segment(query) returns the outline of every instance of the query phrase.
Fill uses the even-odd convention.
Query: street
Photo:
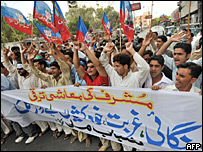
[[[74,137],[73,134],[68,140],[64,140],[64,133],[57,139],[52,136],[52,131],[50,130],[48,130],[45,134],[40,137],[38,136],[33,142],[29,144],[25,144],[25,142],[27,138],[25,138],[19,143],[15,143],[16,135],[15,131],[11,133],[7,139],[6,137],[5,143],[1,145],[1,151],[98,151],[99,147],[100,149],[99,142],[99,138],[94,136],[90,136],[91,140],[91,144],[89,147],[85,147],[85,141],[84,141],[80,143],[79,142],[78,140],[72,144],[70,144],[70,139]],[[112,148],[110,147],[106,150],[108,151],[112,151]],[[1,131],[1,137],[3,137],[3,131]]]

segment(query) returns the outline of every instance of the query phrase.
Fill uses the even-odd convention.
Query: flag
[[[78,26],[77,27],[76,40],[81,42],[85,44],[86,44],[87,47],[91,46],[90,45],[90,41],[91,37],[90,33],[87,29],[85,25],[80,16],[79,17]]]
[[[1,12],[7,23],[12,27],[16,29],[21,32],[26,33],[30,35],[32,35],[32,28],[27,20],[24,16],[19,10],[5,6],[1,6]]]
[[[104,13],[102,21],[102,24],[105,29],[105,30],[109,35],[110,37],[112,33],[110,25],[110,23],[105,12]]]
[[[128,41],[129,42],[133,40],[134,40],[134,29],[132,19],[133,18],[132,15],[132,10],[131,5],[129,1],[120,1],[120,20],[121,26],[123,29],[124,34],[127,35]]]
[[[57,31],[59,31],[60,35],[61,35],[61,39],[64,41],[67,41],[69,38],[70,34],[66,25],[66,21],[60,8],[57,2],[55,1],[52,2],[55,4],[55,7],[53,5],[53,10],[54,14],[53,12],[54,20],[54,25]],[[62,17],[63,21],[61,19]],[[56,7],[56,9],[54,8]],[[59,12],[59,14],[57,13]],[[60,14],[60,16],[58,15]],[[57,11],[58,9],[58,12]]]
[[[53,32],[56,33],[59,31],[53,29],[55,28],[54,25],[53,16],[51,12],[51,10],[47,4],[45,2],[41,1],[34,1],[33,17],[34,18],[36,18],[49,28],[52,29]]]
[[[51,41],[55,42],[55,35],[51,29],[47,27],[40,25],[35,22],[34,23],[42,36],[45,38],[45,41],[46,39],[49,44]],[[63,44],[63,42],[62,41],[59,33],[56,33],[56,36],[57,44]]]
[[[165,15],[163,14],[159,17],[161,18],[165,18]]]

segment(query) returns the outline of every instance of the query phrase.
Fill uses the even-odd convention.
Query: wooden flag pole
[[[10,26],[15,35],[20,43],[21,45],[22,43],[22,48],[23,50],[25,46],[24,45],[21,41],[17,34],[13,28],[13,27]]]
[[[13,28],[13,27],[10,26],[12,30],[16,36],[19,42],[21,42],[17,34]]]
[[[32,21],[32,29],[31,42],[31,46],[33,46],[33,36],[34,30],[33,32],[33,27],[34,21],[33,23],[34,18]]]
[[[191,0],[189,3],[189,7],[188,20],[188,25],[187,32],[189,32],[189,27],[190,21],[190,17],[191,5]]]
[[[121,52],[121,35],[122,37],[121,32],[121,22],[120,24],[120,51],[118,52]]]
[[[151,14],[150,25],[150,29],[151,31],[152,23],[152,19],[153,7],[153,2],[152,0],[151,12]]]
[[[53,1],[51,1],[54,7],[59,15],[59,16],[66,28],[68,31],[68,29],[62,18],[55,5]]]

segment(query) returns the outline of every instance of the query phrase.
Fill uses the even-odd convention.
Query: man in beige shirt
[[[72,85],[72,82],[70,74],[70,69],[69,65],[62,60],[58,57],[57,52],[59,51],[56,47],[54,43],[51,43],[50,52],[50,54],[57,60],[53,62],[50,65],[52,73],[52,75],[50,75],[46,73],[44,73],[37,69],[34,65],[33,60],[38,52],[34,49],[33,48],[27,53],[28,55],[28,60],[31,67],[31,69],[37,77],[38,77],[42,80],[51,84],[51,87],[68,85]],[[55,132],[54,136],[57,138],[61,135],[61,134],[62,129],[65,133],[65,137],[64,140],[67,140],[71,135],[71,130],[70,128],[60,124],[56,123],[56,128],[59,130]]]

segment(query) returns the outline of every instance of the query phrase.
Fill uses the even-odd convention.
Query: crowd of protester
[[[129,43],[127,37],[121,38],[121,44],[119,36],[113,40],[105,31],[104,35],[92,35],[89,47],[78,41],[71,35],[70,39],[62,45],[58,45],[53,42],[48,44],[49,52],[40,51],[40,48],[36,48],[34,44],[22,44],[22,49],[16,46],[3,49],[3,55],[4,60],[1,63],[1,91],[17,89],[43,88],[67,85],[74,85],[75,87],[84,86],[97,86],[114,87],[137,88],[150,88],[153,90],[163,89],[167,90],[191,92],[198,92],[201,96],[202,76],[202,38],[199,38],[194,51],[191,43],[193,38],[190,31],[179,31],[173,35],[169,39],[164,35],[159,35],[155,32],[149,31],[145,38],[139,38]],[[64,141],[70,138],[70,143],[73,143],[77,140],[86,142],[86,147],[89,147],[92,141],[89,135],[66,126],[60,125],[54,122],[36,121],[25,127],[21,127],[19,123],[8,120],[1,114],[1,127],[4,132],[4,136],[1,140],[2,145],[13,130],[17,133],[16,143],[21,142],[24,138],[28,137],[25,143],[29,144],[37,137],[43,136],[49,128],[53,132],[53,136],[57,138],[61,136],[63,130],[65,134]],[[127,151],[139,150],[138,148],[125,145],[102,138],[100,138],[101,146],[98,151],[106,151],[110,145],[114,151],[118,151],[122,150]],[[168,48],[172,43],[176,43],[172,51]]]

